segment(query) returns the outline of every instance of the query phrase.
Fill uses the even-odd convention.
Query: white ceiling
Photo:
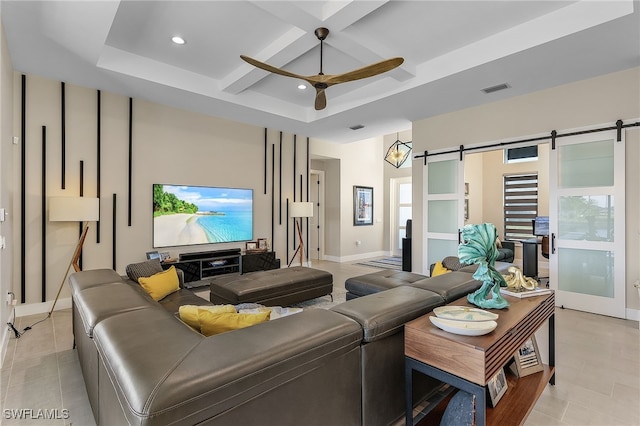
[[[186,1],[1,1],[0,9],[13,64],[17,71],[131,96],[233,120],[335,142],[348,142],[410,129],[412,121],[616,71],[640,66],[640,2],[631,0],[533,1]],[[327,108],[319,112],[314,109],[315,90],[297,90],[300,81],[256,69],[240,59],[240,53],[298,74],[311,75],[319,72],[320,50],[314,30],[322,25],[331,31],[325,43],[323,71],[327,74],[341,73],[396,56],[405,57],[403,66],[376,77],[327,88]],[[507,82],[510,89],[486,95],[480,89]],[[188,41],[180,47],[169,40],[177,33]],[[359,123],[366,127],[355,131],[348,128]]]

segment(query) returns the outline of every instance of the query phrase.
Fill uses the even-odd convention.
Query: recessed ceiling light
[[[359,124],[349,127],[349,129],[354,130],[358,130],[364,128],[364,125],[360,124]]]
[[[296,87],[301,90],[304,90],[308,87],[304,84],[300,84]]]
[[[171,40],[176,44],[180,45],[184,45],[186,42],[182,37],[178,36],[173,36]]]

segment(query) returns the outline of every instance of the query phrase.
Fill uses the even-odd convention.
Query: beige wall
[[[640,118],[640,67],[627,70],[489,104],[414,122],[413,128],[414,150],[419,151],[428,150],[432,152],[461,145],[469,146],[505,140],[517,139],[533,135],[547,134],[554,130],[560,131],[590,126],[610,125],[619,119],[627,120]],[[640,132],[638,128],[626,129],[626,264],[627,308],[640,309],[640,301],[633,284],[640,276],[640,245],[639,226],[640,176],[637,165],[640,160]],[[422,181],[423,167],[413,167],[414,197],[423,197]],[[413,261],[415,271],[424,270],[422,244],[414,244]],[[422,240],[422,204],[414,204],[414,216],[420,221],[414,224],[414,234]]]
[[[0,207],[11,213],[13,204],[12,198],[13,194],[12,186],[13,172],[12,168],[14,151],[18,148],[12,144],[13,107],[13,77],[12,66],[3,26],[0,23],[0,153]],[[2,298],[0,302],[0,322],[3,326],[0,333],[0,367],[7,347],[9,332],[5,324],[10,320],[12,308],[5,303],[5,295],[12,290],[11,282],[13,237],[13,228],[14,216],[10,214],[6,218],[4,222],[0,222],[0,235],[7,240],[7,249],[0,249],[0,294]]]
[[[264,129],[244,124],[198,114],[140,100],[134,99],[133,130],[132,225],[127,225],[128,149],[128,97],[102,92],[101,179],[101,241],[96,244],[96,226],[92,224],[83,251],[83,269],[111,267],[112,233],[112,195],[117,193],[117,271],[123,274],[126,264],[143,260],[147,251],[152,250],[152,183],[158,183],[250,188],[254,190],[254,238],[271,238],[271,198],[270,171],[268,179],[268,193],[264,194]],[[26,303],[32,304],[41,302],[41,196],[42,126],[46,126],[47,136],[46,162],[47,196],[74,196],[79,194],[79,161],[84,160],[84,196],[96,196],[97,156],[96,142],[97,96],[96,90],[66,84],[66,189],[61,190],[61,164],[60,83],[30,74],[27,78],[27,136],[26,141],[27,161]],[[78,224],[47,222],[47,254],[46,277],[47,300],[53,299],[78,238]],[[293,253],[293,223],[286,216],[286,199],[293,200],[293,134],[283,134],[282,180],[283,222],[278,224],[278,171],[276,176],[275,239],[272,246],[285,265]],[[306,137],[297,136],[296,194],[299,201],[299,175],[306,175]],[[244,243],[227,243],[163,249],[175,257],[184,252],[244,247]],[[15,185],[11,188],[14,201],[13,218],[20,218],[19,155],[15,155],[13,166]],[[20,240],[15,238],[13,246],[13,291],[20,295]],[[276,170],[278,170],[279,131],[268,129],[268,163],[270,169],[272,144],[276,146]],[[20,134],[19,114],[13,116],[13,134]],[[18,94],[20,89],[20,74],[15,73],[12,84]],[[14,235],[20,235],[20,221],[13,221]],[[13,110],[20,112],[19,98],[13,101]],[[61,297],[69,296],[66,286]],[[306,199],[306,177],[303,181]],[[289,238],[286,233],[289,220]],[[285,251],[289,239],[289,252]]]
[[[144,254],[152,248],[152,183],[250,188],[254,190],[254,238],[271,238],[271,170],[268,174],[267,194],[264,194],[264,128],[198,114],[137,99],[133,100],[133,132],[132,225],[127,224],[129,98],[111,93],[101,92],[101,240],[96,243],[96,226],[92,224],[83,249],[83,269],[111,268],[113,193],[117,196],[116,229],[117,271],[123,274],[126,264],[146,259]],[[26,250],[26,304],[35,306],[41,302],[42,249],[41,226],[41,198],[42,126],[46,126],[47,197],[79,195],[79,161],[84,161],[84,195],[91,197],[97,194],[97,150],[96,146],[97,90],[66,84],[66,189],[61,189],[61,108],[60,82],[30,75],[27,79],[27,136],[25,141],[27,153]],[[310,157],[319,158],[318,169],[326,171],[326,253],[329,260],[345,261],[383,254],[384,192],[380,137],[343,145],[310,140]],[[275,146],[275,220],[273,248],[285,266],[295,250],[294,225],[286,216],[286,201],[293,201],[294,179],[296,183],[296,199],[300,200],[299,179],[303,175],[303,199],[306,199],[306,138],[298,135],[295,178],[293,173],[294,135],[283,133],[282,176],[282,224],[279,223],[279,132],[270,128],[267,133],[269,170],[271,162],[271,148]],[[78,224],[47,222],[46,261],[47,301],[53,300],[78,238]],[[374,225],[353,227],[353,185],[374,186]],[[14,185],[10,189],[14,202],[11,217],[20,218],[19,147],[12,159]],[[244,243],[227,243],[163,249],[175,257],[184,252],[244,247]],[[20,298],[20,240],[14,237],[11,288]],[[13,127],[7,133],[20,134],[20,99],[13,98]],[[13,90],[20,91],[21,74],[9,75]],[[20,235],[20,224],[13,222],[13,234]],[[65,285],[61,298],[68,298],[69,294]]]

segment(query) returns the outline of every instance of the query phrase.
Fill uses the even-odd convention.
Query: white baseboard
[[[626,308],[626,319],[630,320],[639,321],[640,321],[640,310],[628,308]]]
[[[377,251],[379,252],[374,252],[345,256],[339,257],[333,256],[329,256],[325,255],[324,260],[340,263],[352,262],[361,260],[374,258],[378,257],[391,256],[391,253],[388,251]]]
[[[3,332],[1,337],[0,356],[0,370],[3,366],[3,365],[7,350],[8,346],[9,338],[10,334],[9,329],[8,327],[3,327]],[[10,317],[11,319],[11,314]]]
[[[20,317],[44,313],[48,313],[50,311],[53,301],[48,301],[48,302],[28,304],[22,304],[16,306],[16,317]],[[71,297],[67,298],[63,298],[59,299],[55,307],[55,311],[65,309],[71,308]]]

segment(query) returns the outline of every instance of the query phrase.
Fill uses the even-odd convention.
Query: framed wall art
[[[373,187],[355,186],[353,188],[354,216],[354,226],[373,225]]]

